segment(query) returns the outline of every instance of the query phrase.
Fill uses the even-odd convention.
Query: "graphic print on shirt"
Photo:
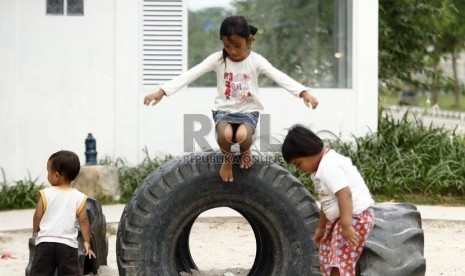
[[[337,199],[334,195],[330,195],[324,192],[323,188],[321,184],[321,180],[319,178],[315,178],[313,181],[315,190],[317,193],[318,194],[321,206],[321,208],[323,212],[327,211],[330,206],[333,202],[337,201]]]
[[[253,96],[250,91],[249,82],[250,78],[247,74],[243,73],[239,73],[235,74],[229,72],[225,72],[224,77],[226,88],[224,94],[227,100],[235,101],[235,104],[240,105],[253,100]]]

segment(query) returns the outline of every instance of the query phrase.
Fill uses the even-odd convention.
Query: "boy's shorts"
[[[59,275],[80,276],[81,274],[79,264],[78,249],[64,244],[52,242],[41,242],[36,246],[31,267],[31,275],[54,275],[56,269]]]

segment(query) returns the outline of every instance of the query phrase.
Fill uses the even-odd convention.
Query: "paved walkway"
[[[32,224],[34,209],[26,209],[24,210],[20,210],[4,211],[0,212],[0,232],[5,231],[28,230],[32,229]],[[436,206],[416,205],[421,214],[423,220],[437,220],[460,221],[465,221],[465,206]],[[108,223],[112,223],[119,222],[122,213],[125,205],[121,204],[115,205],[103,205],[103,212]],[[240,214],[230,208],[222,207],[209,210],[201,214],[201,217],[229,217],[240,216]]]
[[[427,126],[431,125],[437,128],[442,128],[450,130],[455,130],[455,133],[458,134],[465,135],[465,112],[458,112],[444,111],[437,109],[432,108],[427,113],[424,108],[408,106],[384,106],[384,112],[391,114],[393,118],[398,120],[402,118],[407,111],[409,111],[412,119],[413,119],[412,115],[416,115],[418,119],[421,119],[424,125]]]

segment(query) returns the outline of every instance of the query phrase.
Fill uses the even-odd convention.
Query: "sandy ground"
[[[194,260],[201,271],[193,275],[211,276],[215,275],[228,276],[246,275],[252,265],[255,254],[255,242],[251,228],[243,218],[205,218],[195,223],[191,235],[191,252]],[[465,262],[465,222],[435,221],[423,221],[423,228],[425,235],[425,250],[424,254],[427,261],[427,276],[457,276],[465,274]],[[0,254],[9,253],[16,259],[0,259],[0,276],[7,276],[23,275],[29,259],[28,239],[31,231],[20,231],[18,232],[0,232]],[[117,224],[109,224],[106,229],[109,240],[109,247],[108,266],[100,266],[99,275],[104,276],[118,275],[115,252],[116,236],[115,237]]]

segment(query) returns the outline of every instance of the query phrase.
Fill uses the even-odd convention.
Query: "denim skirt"
[[[222,111],[212,111],[213,115],[213,120],[215,121],[215,125],[222,121],[227,122],[231,124],[248,124],[253,127],[254,131],[256,127],[258,122],[259,114],[257,111],[248,113],[234,113]]]

